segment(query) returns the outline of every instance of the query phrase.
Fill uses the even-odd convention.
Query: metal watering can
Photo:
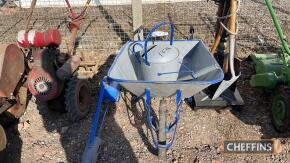
[[[140,68],[141,75],[143,80],[150,81],[177,81],[179,72],[181,65],[181,58],[179,58],[180,54],[179,49],[175,46],[173,45],[174,39],[174,24],[170,22],[162,22],[154,27],[149,33],[144,43],[144,53],[135,53],[136,57],[137,57],[140,64]],[[168,46],[168,41],[158,41],[149,48],[148,49],[148,44],[150,39],[155,31],[161,27],[166,25],[170,25],[171,28],[170,33],[170,41]],[[143,47],[140,43],[139,45]]]

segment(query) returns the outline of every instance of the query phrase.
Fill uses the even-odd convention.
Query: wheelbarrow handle
[[[140,58],[137,54],[136,49],[136,45],[137,45],[143,49],[143,45],[140,43],[136,42],[132,44],[128,47],[130,48],[129,49],[131,52],[136,58],[139,64],[141,64]],[[133,46],[131,50],[130,47],[130,46],[132,45]]]
[[[149,41],[152,36],[153,32],[154,32],[161,27],[166,25],[170,25],[171,28],[170,33],[170,45],[173,45],[174,37],[174,24],[171,22],[162,22],[152,28],[146,38],[144,45],[144,52],[145,64],[148,65],[149,65],[147,55],[148,55],[148,51],[147,46]]]

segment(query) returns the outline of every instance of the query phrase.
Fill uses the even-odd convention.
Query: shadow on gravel
[[[122,129],[117,122],[114,115],[116,114],[117,109],[115,105],[114,106],[110,106],[105,122],[104,127],[102,131],[101,137],[103,141],[102,147],[101,148],[99,154],[98,162],[138,162],[138,161],[132,148],[129,142],[124,135],[124,133]]]
[[[254,67],[252,66],[250,61],[247,60],[242,62],[242,75],[238,84],[239,90],[245,102],[245,106],[241,108],[233,108],[231,111],[237,118],[243,122],[248,125],[259,126],[260,128],[259,130],[262,135],[261,139],[282,138],[288,138],[290,133],[289,132],[283,133],[278,133],[275,129],[272,123],[271,110],[271,103],[272,99],[271,92],[266,92],[260,89],[252,88],[249,83],[252,74],[254,74]]]
[[[27,124],[30,124],[29,120],[22,122],[21,123],[19,119],[16,119],[8,113],[4,112],[5,113],[0,114],[0,123],[3,127],[5,130],[7,142],[6,149],[3,150],[5,151],[0,152],[0,163],[20,163],[21,161],[22,150],[23,142],[19,131],[23,128],[27,127]],[[27,105],[28,107],[28,103],[31,99],[31,94],[28,94],[27,99]]]
[[[0,154],[0,163],[8,163],[6,162],[13,163],[20,163],[21,161],[21,151],[23,142],[22,141],[20,137],[19,131],[16,129],[17,123],[10,125],[5,129],[5,130],[8,144],[6,149],[1,153]]]
[[[45,103],[37,102],[37,107],[39,112],[42,116],[45,129],[49,132],[56,133],[60,134],[60,140],[61,144],[64,149],[66,157],[67,162],[80,162],[83,153],[88,140],[91,127],[95,111],[95,106],[97,102],[98,98],[98,94],[100,87],[99,83],[103,79],[107,72],[115,56],[111,54],[111,56],[107,58],[106,62],[98,68],[98,72],[93,78],[91,82],[92,84],[92,104],[91,111],[87,117],[80,121],[75,123],[70,123],[65,114],[50,111]],[[116,162],[122,160],[132,162],[137,162],[137,160],[130,144],[124,135],[122,130],[114,118],[116,111],[116,106],[112,105],[114,106],[110,106],[108,113],[106,117],[104,127],[102,131],[102,137],[103,143],[99,155],[98,162]],[[53,161],[59,161],[58,159]]]
[[[138,162],[133,150],[129,142],[124,135],[122,129],[119,125],[115,119],[116,109],[117,109],[115,105],[113,105],[109,107],[108,113],[105,120],[102,132],[101,137],[103,141],[103,144],[100,150],[98,161],[99,162],[120,162],[124,161],[127,162]],[[94,82],[96,88],[93,95],[95,97],[97,97],[99,92],[100,86],[100,84],[99,84],[106,75],[111,65],[115,58],[115,55],[110,55],[106,60],[106,62],[98,68],[98,73],[94,76],[93,80],[93,84]],[[96,104],[99,97],[95,99],[95,104]],[[105,107],[104,105],[103,108]]]
[[[122,98],[125,103],[127,111],[128,119],[131,125],[137,129],[140,136],[141,137],[144,144],[147,147],[148,151],[155,155],[158,155],[158,149],[153,146],[148,138],[148,136],[150,133],[150,132],[146,117],[147,117],[146,111],[144,108],[144,102],[142,99],[135,96],[129,92],[124,92],[124,94],[122,94]],[[155,119],[157,119],[156,112],[155,114],[154,109],[152,109],[152,115],[153,115]],[[141,127],[145,124],[146,126],[146,130],[145,130]]]

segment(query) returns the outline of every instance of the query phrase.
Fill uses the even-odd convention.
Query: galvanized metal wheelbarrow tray
[[[144,99],[144,106],[147,111],[147,122],[152,133],[153,141],[159,152],[160,159],[166,159],[166,150],[172,147],[174,141],[183,99],[190,97],[203,90],[211,85],[221,82],[224,78],[222,70],[219,65],[201,40],[177,40],[173,41],[174,33],[174,28],[172,23],[161,23],[152,29],[148,35],[146,40],[135,42],[131,41],[126,43],[121,49],[108,72],[107,77],[103,80],[100,92],[94,120],[89,142],[88,143],[81,162],[95,162],[97,159],[97,153],[101,143],[100,133],[108,107],[104,111],[102,116],[100,116],[103,101],[110,104],[119,101],[120,87],[122,87],[135,95]],[[173,67],[179,69],[175,72],[171,71],[169,72],[161,67],[156,67],[151,71],[150,66],[154,67],[151,62],[148,68],[144,71],[144,63],[149,62],[148,55],[148,47],[155,48],[155,46],[162,47],[159,54],[151,54],[154,55],[161,55],[163,58],[163,52],[166,53],[173,45],[176,50],[172,50],[179,55],[174,54],[172,63],[179,64],[178,66],[169,64],[168,70]],[[162,99],[159,107],[159,123],[155,120],[151,114],[151,97],[158,97],[166,98],[166,97],[176,96],[176,112],[175,121],[169,125],[166,121],[166,109]],[[171,25],[171,37],[170,41],[150,41],[150,37],[155,30],[164,25]],[[157,80],[144,80],[144,73],[148,72],[151,76],[148,77]],[[166,134],[173,135],[168,143],[166,139]],[[166,74],[174,78],[167,80]],[[171,55],[169,52],[167,55]],[[170,44],[170,46],[165,46]]]
[[[109,70],[108,75],[108,80],[116,82],[137,96],[141,96],[145,94],[145,89],[149,87],[152,91],[152,96],[169,97],[175,95],[177,90],[182,90],[184,98],[189,97],[197,93],[211,85],[220,82],[223,78],[223,72],[220,67],[216,61],[205,47],[202,41],[198,40],[181,40],[179,41],[174,41],[174,45],[178,48],[183,49],[180,55],[183,59],[182,65],[180,72],[180,80],[174,81],[146,81],[139,78],[142,78],[138,76],[138,71],[139,67],[135,57],[129,53],[128,48],[135,42],[129,42],[124,45],[119,54],[114,61],[112,66]],[[197,77],[198,78],[192,79],[191,75],[186,68],[191,68]],[[155,41],[155,44],[169,44],[169,41]],[[144,45],[144,42],[138,42],[143,45]]]

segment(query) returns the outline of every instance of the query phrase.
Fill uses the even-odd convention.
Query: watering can
[[[144,43],[144,53],[134,53],[137,57],[138,58],[141,70],[141,75],[143,80],[150,81],[177,81],[179,72],[181,65],[180,51],[177,47],[173,45],[174,33],[174,27],[173,23],[169,22],[162,22],[154,27],[149,33]],[[149,48],[148,44],[150,39],[156,30],[161,27],[166,25],[170,25],[171,29],[170,32],[170,41],[168,45],[166,41],[161,41],[154,44]]]

